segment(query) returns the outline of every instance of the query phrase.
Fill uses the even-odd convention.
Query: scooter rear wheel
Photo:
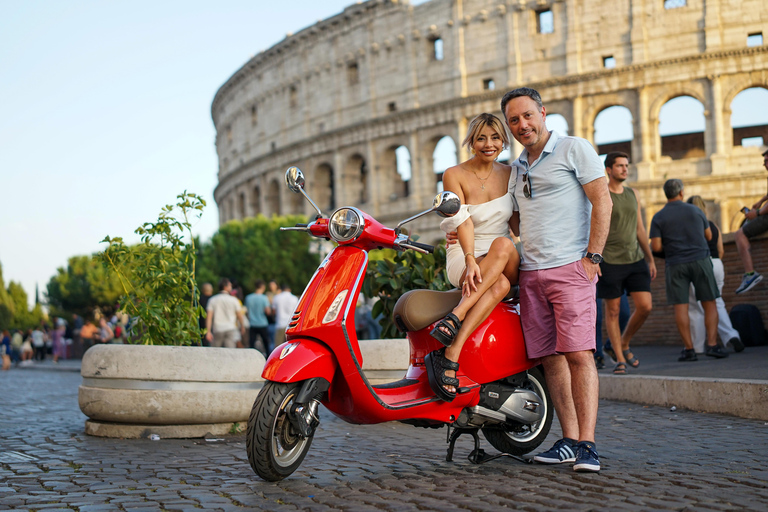
[[[301,387],[301,383],[283,383],[267,382],[255,400],[248,422],[246,436],[246,448],[249,462],[253,470],[263,479],[269,481],[279,481],[291,475],[301,464],[311,445],[312,437],[302,438],[288,419],[288,413],[296,395]]]
[[[541,397],[545,408],[542,419],[535,423],[530,425],[508,423],[501,427],[486,427],[482,429],[484,436],[492,446],[501,452],[519,456],[529,453],[543,443],[549,433],[553,418],[553,406],[543,374],[538,367],[528,371],[528,378],[522,387],[535,392]]]

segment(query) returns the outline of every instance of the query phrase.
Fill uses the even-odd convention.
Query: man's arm
[[[650,275],[652,280],[656,278],[657,270],[656,265],[649,244],[649,239],[642,220],[642,214],[641,203],[639,198],[633,189],[631,190],[635,195],[637,206],[637,232],[636,234],[638,242],[644,254],[647,263],[648,263]]]
[[[661,252],[663,248],[662,245],[662,239],[659,237],[654,237],[650,239],[650,244],[652,251],[657,253]]]
[[[520,235],[520,220],[519,211],[514,211],[509,221],[509,225],[511,229],[514,236],[519,237]]]
[[[610,222],[612,207],[612,202],[606,179],[596,179],[583,185],[584,192],[592,205],[592,209],[589,240],[587,251],[593,253],[601,253],[605,245],[610,227]],[[600,274],[599,265],[594,264],[585,257],[581,259],[586,272],[590,280],[594,278],[595,274]]]
[[[213,315],[214,314],[212,309],[207,309],[206,322],[206,340],[211,341],[212,339],[212,329],[211,331]]]
[[[704,234],[707,241],[710,241],[712,237],[712,233],[710,227],[708,227],[704,230]]]

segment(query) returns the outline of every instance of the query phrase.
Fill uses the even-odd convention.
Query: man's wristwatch
[[[603,260],[603,256],[601,254],[597,253],[593,253],[587,252],[585,256],[588,259],[594,264],[599,264],[604,261]]]

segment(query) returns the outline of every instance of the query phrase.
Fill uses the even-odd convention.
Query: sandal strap
[[[452,386],[458,388],[459,384],[460,383],[458,378],[453,377],[449,377],[444,374],[442,374],[440,379],[443,385],[448,386]]]
[[[459,363],[449,360],[445,355],[445,349],[442,349],[436,352],[438,362],[443,369],[449,370],[458,371],[459,367]]]

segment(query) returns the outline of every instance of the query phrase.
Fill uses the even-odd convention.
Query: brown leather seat
[[[455,289],[448,291],[440,291],[420,289],[406,292],[398,300],[393,311],[393,320],[398,328],[403,332],[409,332],[421,330],[451,312],[461,300],[461,289]],[[513,286],[505,299],[516,299],[518,296],[519,286]]]

